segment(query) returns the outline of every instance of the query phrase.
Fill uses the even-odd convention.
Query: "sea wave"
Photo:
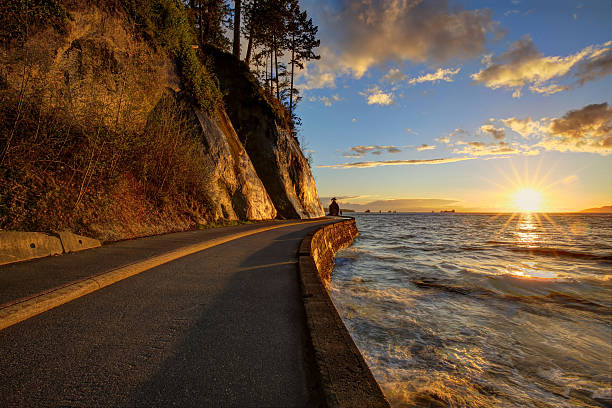
[[[612,226],[607,217],[569,216],[556,215],[539,223],[526,219],[457,214],[452,217],[434,217],[427,214],[356,214],[360,235],[354,245],[338,254],[330,291],[337,308],[389,400],[393,406],[536,407],[612,407],[612,296]],[[575,228],[577,222],[585,228]]]
[[[601,255],[590,253],[551,247],[550,248],[544,247],[523,247],[517,246],[515,247],[509,247],[508,250],[515,252],[522,252],[537,255],[543,255],[557,257],[592,260],[603,261],[607,263],[612,262],[612,255]]]
[[[410,280],[411,283],[420,288],[433,289],[459,295],[478,297],[482,299],[496,299],[534,304],[553,304],[568,308],[591,312],[612,317],[612,306],[598,302],[570,293],[564,293],[552,291],[544,295],[524,295],[505,293],[500,293],[484,287],[471,287],[437,281],[433,279],[422,278],[424,279]]]

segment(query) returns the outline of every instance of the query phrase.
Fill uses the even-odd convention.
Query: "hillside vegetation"
[[[178,0],[107,0],[95,1],[17,0],[0,4],[0,230],[68,230],[106,240],[119,239],[185,229],[219,221],[219,214],[214,211],[213,179],[200,126],[194,119],[194,109],[216,119],[224,109],[223,95],[211,67],[214,63],[198,44],[198,37],[187,9]],[[276,104],[258,84],[255,90],[280,123],[289,128],[293,123],[282,105]]]

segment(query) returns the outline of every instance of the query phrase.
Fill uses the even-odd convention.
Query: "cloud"
[[[552,95],[559,92],[565,91],[571,89],[569,86],[564,86],[556,84],[552,84],[545,86],[533,85],[528,88],[534,93],[537,93],[547,95]],[[520,91],[516,91],[520,96]]]
[[[469,134],[466,130],[460,128],[456,128],[453,132],[449,133],[449,137],[458,137],[465,136]]]
[[[471,59],[481,54],[486,48],[487,35],[502,33],[497,24],[492,19],[492,11],[487,9],[475,10],[464,10],[457,6],[450,6],[447,0],[416,1],[384,0],[340,0],[330,5],[327,0],[319,0],[312,6],[323,14],[320,20],[325,36],[321,41],[328,46],[320,48],[321,60],[309,65],[303,73],[303,86],[309,89],[326,86],[334,86],[336,77],[340,75],[349,75],[360,79],[371,67],[384,65],[390,61],[440,64],[455,59]]]
[[[605,103],[588,105],[580,109],[570,111],[560,118],[552,119],[550,123],[550,129],[547,136],[540,143],[541,146],[549,150],[589,152],[599,153],[605,155],[612,153],[612,107]]]
[[[612,107],[605,102],[598,104],[591,104],[579,109],[571,110],[559,118],[548,118],[544,117],[536,120],[530,118],[520,119],[513,117],[499,120],[505,127],[515,132],[525,139],[529,138],[529,143],[512,140],[507,142],[502,140],[508,137],[504,128],[495,127],[492,123],[497,121],[492,118],[478,129],[482,133],[491,134],[498,142],[488,143],[477,141],[467,142],[463,140],[453,141],[450,137],[458,135],[462,137],[466,135],[461,129],[457,129],[447,137],[438,140],[452,146],[456,146],[454,153],[474,157],[512,155],[516,154],[529,155],[538,155],[542,149],[559,151],[588,152],[606,155],[612,153]]]
[[[483,133],[488,134],[492,136],[497,140],[503,140],[506,136],[505,130],[502,128],[495,128],[493,125],[489,124],[485,124],[480,127],[480,131]]]
[[[342,153],[342,156],[346,158],[356,158],[354,159],[362,158],[363,156],[362,154],[356,153],[355,153],[346,152]]]
[[[448,82],[452,82],[455,75],[459,72],[461,68],[457,68],[454,70],[450,69],[445,69],[439,68],[436,72],[423,75],[409,80],[408,83],[413,85],[414,84],[426,82],[433,82],[441,80]]]
[[[299,86],[301,89],[306,90],[326,88],[335,88],[336,84],[335,85],[336,75],[331,72],[312,72],[308,70],[308,66],[306,69],[299,72],[298,76],[303,79]]]
[[[319,165],[318,168],[331,168],[335,169],[346,168],[367,168],[383,166],[413,165],[434,164],[440,164],[451,163],[475,159],[471,157],[457,157],[455,158],[444,158],[420,160],[400,160],[378,161],[359,162],[328,165]]]
[[[364,195],[349,195],[343,196],[338,195],[334,196],[320,196],[319,199],[323,205],[327,204],[330,201],[332,197],[338,199],[336,200],[340,202],[340,201],[360,199],[366,198],[372,196]]]
[[[417,149],[418,151],[433,150],[435,149],[435,146],[426,144],[423,144],[417,147]]]
[[[393,99],[393,95],[391,92],[387,93],[384,92],[376,86],[369,89],[364,92],[360,92],[361,95],[367,96],[367,101],[368,105],[376,104],[385,106],[390,105],[394,102]]]
[[[359,204],[351,203],[346,200],[340,201],[339,199],[339,204],[344,208],[359,211],[371,210],[372,211],[390,211],[411,212],[426,211],[428,212],[434,210],[438,211],[442,209],[447,209],[452,206],[456,206],[459,201],[451,199],[390,199],[386,200],[379,200],[368,202],[364,204]],[[330,200],[323,202],[323,205],[327,205]]]
[[[400,153],[402,150],[396,146],[378,145],[371,145],[367,146],[363,145],[357,145],[359,146],[354,146],[348,149],[348,152],[343,153],[343,156],[349,158],[362,158],[365,154],[370,153],[377,155],[379,155],[386,151],[388,153]]]
[[[582,85],[587,82],[597,80],[606,76],[612,74],[612,48],[601,50],[601,53],[597,53],[579,64],[576,69],[575,77],[580,85]],[[612,45],[610,41],[603,45],[608,46]]]
[[[574,174],[568,176],[561,180],[564,185],[568,185],[578,181],[578,176]]]
[[[372,145],[373,146],[367,146],[360,145],[349,148],[349,150],[358,153],[356,154],[364,155],[369,152],[375,149],[376,149],[376,147]]]
[[[546,131],[546,127],[542,125],[540,121],[532,121],[530,117],[523,119],[518,119],[514,117],[505,119],[501,119],[501,121],[504,125],[520,135],[525,138],[529,136],[534,135],[541,134]]]
[[[475,141],[466,143],[462,149],[455,149],[454,152],[458,154],[467,154],[471,156],[481,156],[502,155],[506,155],[517,154],[521,152],[520,150],[512,146],[507,143],[502,141],[497,143],[492,143],[488,144],[483,142]]]
[[[392,68],[382,77],[382,81],[385,81],[393,84],[399,82],[404,81],[407,77],[407,75],[401,72],[398,68]]]
[[[331,107],[333,103],[337,102],[342,100],[342,98],[338,95],[336,94],[328,97],[327,96],[319,97],[318,100],[322,102],[326,107]]]
[[[606,155],[612,153],[612,107],[605,102],[598,104],[591,104],[579,109],[571,110],[559,118],[542,118],[534,120],[530,117],[520,119],[513,117],[499,120],[505,126],[525,138],[536,138],[536,143],[530,146],[521,145],[522,153],[530,152],[535,148],[541,147],[547,150],[583,152],[590,152]],[[457,153],[468,153],[465,151],[459,151]]]
[[[459,139],[463,137],[468,136],[469,134],[466,130],[458,128],[457,128],[452,132],[451,132],[446,136],[445,136],[435,139],[438,142],[446,144],[450,146],[454,145],[454,140]]]
[[[559,92],[570,89],[574,86],[581,85],[588,81],[598,79],[612,72],[611,42],[606,43],[601,46],[591,45],[574,54],[565,57],[555,56],[544,56],[537,49],[529,35],[525,36],[511,44],[508,51],[496,57],[484,59],[485,68],[471,76],[474,81],[493,89],[503,88],[513,90],[513,97],[520,98],[523,87],[528,86],[531,92],[550,95]],[[577,80],[571,85],[561,85],[549,82],[553,80],[558,80],[572,74]]]

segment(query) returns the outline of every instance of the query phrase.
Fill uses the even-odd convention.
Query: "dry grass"
[[[94,7],[85,12],[73,12],[65,32],[50,27],[33,35],[20,47],[5,47],[0,50],[0,205],[0,229],[25,230],[54,230],[69,229],[105,240],[119,239],[184,229],[205,223],[208,217],[203,153],[197,130],[182,114],[182,109],[166,88],[175,88],[178,81],[171,61],[162,51],[154,50],[131,31],[123,16],[104,12]]]

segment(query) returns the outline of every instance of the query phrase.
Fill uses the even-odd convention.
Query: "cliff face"
[[[319,200],[315,182],[310,170],[310,167],[297,142],[290,132],[276,125],[276,143],[263,143],[259,146],[255,143],[252,149],[256,151],[263,150],[268,146],[275,154],[276,159],[273,163],[276,167],[277,173],[270,178],[270,186],[278,190],[278,206],[284,209],[283,217],[288,218],[317,218],[325,215]]]
[[[215,219],[221,219],[236,220],[240,219],[257,220],[273,219],[276,215],[276,210],[266,190],[261,181],[257,176],[250,159],[238,138],[229,119],[224,111],[219,112],[216,120],[212,120],[208,115],[200,110],[196,109],[194,111],[201,127],[206,156],[206,163],[210,200]]]
[[[220,81],[228,113],[239,137],[250,157],[257,172],[273,201],[279,217],[286,218],[314,218],[324,216],[324,211],[320,204],[316,187],[309,165],[301,151],[298,143],[287,128],[280,123],[269,103],[267,102],[259,85],[244,63],[237,60],[233,55],[221,52],[209,47],[205,52],[213,57],[214,70]]]
[[[114,240],[187,229],[222,220],[261,220],[277,218],[310,218],[324,215],[309,166],[293,136],[277,121],[258,84],[244,65],[230,55],[216,50],[199,50],[199,57],[212,59],[225,67],[225,71],[215,69],[226,95],[224,105],[206,113],[193,98],[193,79],[184,78],[185,68],[172,53],[151,39],[151,32],[141,32],[117,2],[99,2],[65,2],[68,17],[62,27],[40,25],[21,43],[0,43],[0,230],[50,231],[67,229],[103,240]],[[197,75],[208,75],[208,84],[215,82],[205,68]]]
[[[207,221],[206,205],[198,203],[201,192],[194,188],[178,191],[168,186],[195,184],[187,175],[201,173],[200,159],[186,160],[198,155],[198,146],[174,128],[164,133],[159,125],[145,132],[153,111],[168,88],[179,90],[180,82],[175,65],[166,53],[154,47],[135,32],[126,15],[120,11],[110,12],[91,5],[76,3],[67,10],[69,14],[64,27],[44,26],[31,27],[31,34],[22,44],[0,43],[0,229],[35,231],[70,230],[104,240],[115,240],[187,229]],[[186,162],[180,174],[172,163]],[[173,139],[178,146],[170,148]]]

